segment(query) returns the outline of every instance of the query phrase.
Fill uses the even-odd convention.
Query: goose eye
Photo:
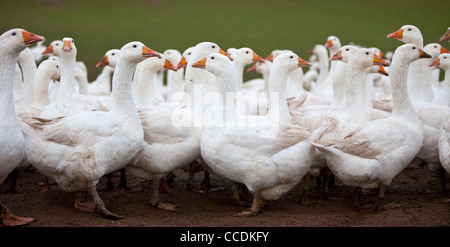
[[[191,55],[191,53],[188,53],[188,55]]]
[[[57,68],[59,68],[58,64],[56,67]]]
[[[215,49],[216,48],[215,45],[212,45],[212,48]]]
[[[116,54],[114,53],[110,54],[113,56]]]
[[[249,54],[249,51],[246,51],[246,54]]]
[[[291,56],[289,57],[292,59],[295,57]]]
[[[439,48],[436,46],[434,46],[434,48]]]
[[[211,60],[214,60],[214,56],[213,57],[212,55]]]
[[[73,39],[71,42],[74,43]]]
[[[54,44],[57,46],[59,46],[59,43]]]
[[[412,47],[413,50],[417,49],[415,48],[417,47]]]
[[[366,55],[369,55],[369,52],[365,52]]]
[[[14,32],[13,31],[12,36],[15,36],[16,34],[16,32]]]
[[[136,43],[134,46],[133,44],[133,48],[137,48],[137,47]]]
[[[349,51],[349,48],[347,48],[346,51]]]
[[[413,29],[409,28],[408,27],[408,31],[411,31]]]

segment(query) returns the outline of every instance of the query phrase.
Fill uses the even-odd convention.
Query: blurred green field
[[[169,48],[177,49],[181,52],[201,41],[213,41],[225,50],[230,47],[249,47],[265,58],[273,49],[291,49],[303,58],[308,58],[307,52],[316,44],[324,44],[329,35],[338,35],[343,45],[350,42],[369,47],[376,46],[385,52],[396,48],[401,42],[385,38],[387,34],[396,30],[405,24],[413,24],[420,28],[424,37],[424,43],[438,42],[441,36],[450,25],[450,2],[439,0],[382,0],[372,1],[352,0],[330,1],[321,0],[309,1],[279,0],[231,0],[223,1],[201,0],[77,0],[0,0],[0,32],[16,27],[20,27],[46,37],[45,46],[53,40],[71,36],[75,41],[78,50],[77,59],[85,62],[89,70],[89,80],[93,81],[101,70],[94,67],[107,50],[121,47],[129,41],[138,40],[160,53]],[[246,79],[258,76],[246,73]],[[441,43],[449,50],[449,43]]]

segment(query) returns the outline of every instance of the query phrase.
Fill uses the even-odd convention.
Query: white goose
[[[249,210],[238,214],[242,216],[257,215],[261,209],[261,198],[275,200],[299,183],[310,167],[313,150],[307,140],[310,132],[292,124],[286,100],[286,81],[289,72],[300,66],[310,65],[293,53],[286,53],[275,58],[272,67],[270,78],[270,91],[279,93],[279,98],[273,102],[275,107],[270,108],[268,116],[275,115],[271,117],[262,116],[254,118],[245,117],[240,121],[249,121],[247,126],[266,126],[262,127],[242,127],[232,119],[223,119],[223,126],[213,126],[203,127],[201,142],[201,153],[208,166],[217,174],[233,181],[245,184],[254,195],[253,205]],[[194,64],[195,67],[204,68],[216,76],[221,97],[227,93],[234,93],[238,91],[237,76],[232,63],[225,57],[217,53],[213,53]],[[236,113],[233,108],[228,108],[235,102],[223,101],[223,107],[218,108],[219,114],[232,112]],[[265,139],[260,135],[265,131],[270,131],[271,120],[275,127],[279,123],[279,130],[274,130],[275,135]]]
[[[408,92],[411,96],[411,99],[419,119],[421,119],[423,124],[423,131],[424,139],[422,147],[417,156],[421,160],[428,164],[429,169],[435,170],[438,178],[438,192],[445,192],[445,174],[439,160],[438,139],[439,135],[439,131],[446,116],[450,115],[450,107],[438,104],[433,104],[434,92],[431,84],[430,71],[429,67],[430,59],[421,59],[412,63],[408,76]],[[410,25],[406,25],[397,31],[388,35],[389,38],[399,39],[402,42],[415,44],[420,47],[423,46],[423,38],[421,32],[417,27]],[[434,49],[431,45],[430,49]]]
[[[387,209],[389,205],[384,205],[384,197],[385,189],[391,182],[394,177],[399,173],[412,161],[419,151],[422,145],[423,137],[422,123],[418,117],[408,95],[406,81],[409,64],[422,57],[430,57],[416,45],[406,44],[396,49],[390,69],[390,74],[393,93],[393,111],[391,117],[371,121],[352,131],[343,138],[332,141],[320,141],[321,136],[331,129],[335,122],[327,123],[315,131],[311,136],[311,141],[325,156],[329,167],[336,176],[347,185],[358,187],[355,208],[362,211],[360,203],[361,188],[380,188],[378,204],[373,209]]]
[[[161,202],[159,193],[160,191],[160,182],[169,172],[186,166],[199,158],[199,153],[200,129],[191,127],[189,122],[187,126],[174,123],[172,117],[174,111],[181,114],[189,114],[189,110],[184,105],[167,103],[155,106],[149,101],[147,102],[143,101],[144,105],[139,105],[139,115],[143,126],[144,136],[143,149],[136,157],[126,168],[128,172],[132,175],[143,179],[152,180],[152,195],[149,203],[153,206],[162,209],[170,211],[176,211],[177,206],[167,203]],[[177,70],[173,66],[164,55],[160,58],[152,58],[147,60],[146,63],[152,62],[151,66],[142,64],[154,74],[158,71],[165,69]],[[150,83],[146,83],[147,88],[141,87],[139,91],[148,96],[151,90],[155,90]]]
[[[325,79],[326,79],[329,73],[329,68],[328,53],[326,47],[322,45],[315,45],[313,49],[308,53],[311,54],[315,54],[317,57],[319,65],[319,74],[316,83],[312,85],[311,90],[311,92],[313,92],[319,95],[329,97],[331,96],[323,93],[319,90],[323,87]]]
[[[114,70],[115,64],[113,64],[109,61],[115,60],[119,55],[119,49],[112,49],[107,51],[100,61],[96,64],[96,68],[104,66],[101,72],[97,77],[95,81],[91,82],[88,86],[89,95],[93,95],[98,96],[98,95],[109,96],[111,95],[111,85],[112,77]]]
[[[175,70],[171,69],[167,71],[167,102],[180,102],[179,94],[184,92],[184,88],[185,84],[183,80],[184,73],[184,69],[182,68],[179,70],[175,69]],[[174,65],[178,65],[183,57],[178,50],[172,49],[168,49],[163,52],[169,62]]]
[[[60,47],[59,42],[54,42],[59,45],[53,49],[54,54],[59,54],[60,60],[61,73],[60,86],[58,90],[58,94],[55,101],[46,106],[41,113],[40,117],[46,118],[50,118],[62,116],[80,112],[85,110],[83,105],[74,102],[73,97],[74,92],[75,88],[77,82],[75,78],[75,72],[76,56],[77,50],[72,38],[63,38],[63,43]]]
[[[120,56],[113,76],[113,92],[111,96],[111,110],[107,112],[103,111],[84,111],[67,116],[50,119],[36,118],[37,122],[24,124],[24,132],[27,143],[26,147],[27,157],[31,164],[42,174],[55,180],[60,187],[66,191],[80,191],[74,205],[78,210],[89,211],[97,210],[106,217],[117,218],[121,217],[107,210],[104,203],[97,192],[96,185],[101,177],[126,166],[141,149],[144,135],[138,113],[131,92],[132,77],[136,64],[151,56],[160,56],[139,42],[131,42],[121,47]],[[87,189],[94,199],[94,204],[80,203],[81,189]]]
[[[2,116],[0,123],[0,152],[0,183],[2,183],[11,171],[13,171],[25,157],[25,141],[16,113],[13,101],[13,95],[14,73],[20,52],[24,50],[29,45],[40,41],[44,38],[19,28],[15,28],[5,32],[0,37],[0,102],[0,112]],[[0,217],[4,225],[12,226],[28,224],[35,219],[22,217],[13,215],[5,205],[0,202]]]
[[[442,124],[439,132],[438,143],[439,156],[440,162],[442,166],[446,172],[450,173],[450,114],[444,120]],[[443,99],[446,99],[448,101],[445,103],[449,104],[450,100],[450,54],[446,53],[442,54],[435,60],[429,65],[434,66],[439,68],[445,70],[445,78],[442,87],[442,93]]]

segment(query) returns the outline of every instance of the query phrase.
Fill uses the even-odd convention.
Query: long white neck
[[[418,118],[415,110],[412,104],[408,94],[408,88],[407,81],[408,71],[410,66],[394,56],[390,68],[390,77],[392,96],[393,103],[393,107],[392,116],[397,116],[417,120]]]
[[[319,74],[318,76],[316,88],[318,88],[323,82],[328,75],[329,73],[329,64],[327,54],[323,52],[320,52],[316,55],[318,55],[319,65]]]
[[[287,91],[286,86],[287,80],[289,73],[281,66],[277,66],[274,64],[271,71],[270,75],[269,84],[269,95],[268,116],[274,115],[278,117],[278,121],[281,123],[291,124],[292,120],[290,114],[287,103]],[[274,110],[278,110],[278,115],[273,113]]]
[[[112,77],[114,70],[115,69],[109,66],[105,66],[99,76],[97,77],[96,82],[99,86],[100,87],[106,91],[110,92],[111,90],[111,83]]]
[[[357,114],[362,112],[366,110],[364,103],[364,99],[365,83],[366,77],[365,68],[364,68],[356,63],[347,63],[345,90],[345,104],[344,111],[348,112],[352,114]]]
[[[167,74],[168,92],[168,100],[169,98],[169,101],[173,94],[184,91],[184,88],[183,79],[184,69],[181,69],[176,71],[168,70]]]
[[[408,78],[408,92],[413,102],[431,102],[435,95],[432,87],[431,80],[431,75],[432,69],[428,66],[431,62],[431,59],[425,58],[413,62],[409,67]]]
[[[3,52],[4,49],[0,49],[0,118],[4,122],[13,121],[17,122],[16,112],[15,110],[13,98],[14,76],[16,64],[18,59],[18,55],[8,54],[8,52]]]
[[[86,75],[84,71],[78,68],[76,68],[75,71],[75,77],[79,87],[79,94],[83,95],[87,95],[88,93],[88,81]]]
[[[60,59],[61,74],[60,85],[58,92],[58,94],[56,98],[55,103],[72,103],[73,101],[72,96],[76,86],[75,71],[76,61],[74,57],[61,54]]]
[[[241,89],[243,85],[243,73],[245,65],[245,64],[242,63],[238,61],[234,61],[234,64],[237,75],[238,83],[238,87]]]
[[[302,68],[298,68],[290,72],[288,77],[286,86],[287,88],[287,96],[288,98],[292,97],[296,97],[302,95],[306,93],[304,88],[303,87],[303,78],[304,76]]]
[[[138,78],[137,85],[136,104],[142,106],[148,106],[157,105],[158,101],[155,92],[157,90],[156,81],[157,70],[149,68],[141,67],[146,65],[143,63],[141,66],[140,72]]]
[[[346,92],[346,86],[345,82],[346,78],[347,64],[343,62],[339,61],[337,62],[335,69],[335,75],[333,81],[333,99],[332,106],[336,107],[340,107],[344,101]]]
[[[21,103],[29,105],[32,101],[33,81],[33,79],[35,75],[37,67],[34,58],[30,49],[26,48],[24,51],[23,50],[19,56],[19,57],[18,61],[22,69],[23,79],[23,88],[21,100]]]
[[[49,104],[49,97],[48,90],[51,77],[50,71],[46,69],[41,69],[37,70],[33,81],[34,87],[32,95],[32,104],[40,109],[42,109]]]
[[[125,116],[131,117],[135,119],[139,119],[136,106],[133,99],[132,88],[132,80],[133,74],[136,68],[136,64],[127,62],[123,60],[119,60],[116,66],[113,77],[113,81],[111,99],[111,111],[116,112],[120,115]]]

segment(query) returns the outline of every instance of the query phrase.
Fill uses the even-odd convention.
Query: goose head
[[[32,33],[20,28],[15,28],[7,31],[3,33],[0,37],[0,44],[6,48],[5,50],[12,51],[18,54],[30,45],[43,40],[43,37]]]
[[[52,54],[58,56],[59,56],[62,51],[62,48],[63,44],[62,40],[53,40],[49,45],[42,53],[43,54]]]
[[[412,25],[404,25],[398,30],[394,32],[387,35],[388,38],[397,39],[407,44],[411,43],[420,46],[424,45],[423,44],[423,37],[421,32],[416,26]]]
[[[358,49],[356,46],[350,45],[346,45],[342,47],[341,48],[337,53],[330,57],[331,62],[332,61],[335,60],[339,60],[345,63],[348,63],[348,61],[352,53]]]
[[[329,52],[334,52],[341,48],[341,43],[338,37],[334,36],[329,36],[327,39],[326,44],[325,42],[325,47],[329,49],[331,51]]]
[[[432,67],[436,67],[445,70],[449,70],[450,68],[450,54],[448,53],[444,53],[442,54],[441,54],[428,66]]]
[[[143,61],[147,58],[154,57],[158,57],[161,55],[157,52],[152,50],[139,41],[134,41],[126,44],[120,49],[119,58],[119,60],[130,63],[132,63],[136,64]]]
[[[284,53],[291,52],[293,51],[289,50],[283,50],[275,49],[277,50],[273,50],[265,60],[268,61],[273,61],[274,58]]]
[[[142,69],[147,69],[155,72],[164,70],[165,69],[176,71],[176,69],[174,65],[169,61],[165,55],[161,54],[160,56],[151,57],[147,59],[142,63],[141,68]]]
[[[198,68],[205,69],[213,74],[217,76],[221,74],[226,73],[226,71],[235,71],[233,62],[226,56],[220,53],[215,53],[210,54],[205,58],[193,64],[192,67]]]
[[[168,49],[164,51],[163,54],[165,57],[172,65],[173,67],[173,64],[177,64],[179,63],[182,56],[180,52],[178,50],[172,49]],[[174,68],[176,72],[176,68],[174,66]]]
[[[194,60],[199,59],[201,59],[212,53],[219,53],[229,58],[229,60],[233,61],[233,58],[219,47],[218,45],[212,42],[201,42],[196,45],[191,55]],[[197,61],[192,61],[195,62]]]
[[[437,43],[429,43],[431,44],[427,44],[423,49],[424,51],[432,56],[432,59],[436,59],[440,54],[446,53],[450,53],[450,51],[449,51],[445,48],[439,44]]]
[[[60,54],[61,57],[76,57],[77,51],[77,47],[76,49],[75,43],[73,39],[69,37],[65,37],[67,38],[63,38],[62,42],[63,42],[61,49],[62,52]]]
[[[246,47],[244,48],[242,48],[235,50],[231,56],[236,64],[237,63],[238,63],[244,66],[258,61],[259,62],[264,63],[264,59],[263,59],[251,49]]]
[[[398,59],[403,62],[410,63],[415,61],[421,58],[431,58],[431,55],[423,51],[418,45],[412,44],[405,44],[401,46],[400,46],[395,50],[392,63],[394,63],[394,60]]]
[[[246,71],[249,72],[256,71],[258,73],[262,74],[266,73],[270,73],[271,65],[272,67],[272,62],[270,61],[265,61],[264,63],[260,62],[257,62]]]
[[[441,42],[446,41],[450,41],[450,27],[449,27],[446,32],[440,39]]]
[[[291,71],[296,69],[299,67],[304,67],[311,66],[311,64],[305,60],[304,60],[294,53],[292,52],[287,52],[285,53],[280,55],[276,57],[273,61],[273,66],[276,66],[284,70]]]
[[[59,64],[59,62],[55,60],[51,60],[47,59],[39,64],[39,69],[42,69],[46,71],[49,73],[50,79],[53,80],[59,81],[61,72]]]
[[[186,67],[190,57],[195,47],[191,47],[187,49],[183,52],[183,53],[181,58],[176,68],[177,68],[177,70],[181,69]]]
[[[360,48],[351,54],[351,56],[348,63],[355,62],[362,66],[366,67],[367,68],[374,65],[386,66],[390,65],[378,55],[373,50],[365,48]]]
[[[97,68],[102,66],[106,66],[107,65],[113,68],[115,68],[120,51],[121,50],[116,49],[112,49],[108,51],[107,51],[103,57],[96,65]]]

